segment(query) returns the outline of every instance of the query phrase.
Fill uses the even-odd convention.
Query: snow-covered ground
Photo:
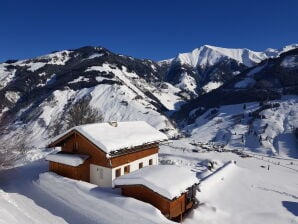
[[[82,223],[86,224],[97,223],[153,223],[171,223],[157,209],[152,206],[131,198],[127,198],[120,195],[120,191],[107,188],[100,188],[96,185],[64,178],[53,173],[47,173],[47,163],[42,160],[14,169],[1,172],[0,187],[0,224],[18,224],[22,223],[27,224],[36,223]]]
[[[160,152],[160,164],[172,164],[184,167],[194,172],[201,181],[201,192],[197,195],[200,205],[186,216],[183,222],[190,224],[200,223],[229,224],[247,223],[251,224],[258,223],[298,223],[298,163],[297,142],[294,136],[293,128],[298,126],[298,107],[297,96],[287,96],[280,100],[269,102],[265,105],[272,105],[261,110],[259,103],[250,103],[238,105],[230,105],[211,109],[197,119],[195,123],[187,128],[190,137],[162,145]],[[131,223],[170,223],[159,211],[152,206],[134,199],[123,197],[118,190],[97,187],[97,186],[60,177],[54,174],[46,173],[48,169],[48,163],[43,158],[47,152],[36,149],[27,155],[27,162],[17,168],[0,171],[0,223]],[[158,128],[162,128],[163,121],[157,112],[150,110],[146,113],[141,113],[141,117],[135,110],[144,100],[139,102],[132,102],[119,114],[124,120],[147,119]],[[77,92],[70,91],[63,95],[61,90],[54,93],[56,104],[46,104],[41,106],[46,109],[41,115],[48,126],[50,116],[60,112],[56,109],[63,107],[67,100],[66,94],[79,97],[87,93],[88,89]],[[94,87],[91,93],[92,97],[91,103],[95,106],[97,102],[101,102],[104,110],[111,108],[105,116],[112,116],[119,108],[118,104],[113,106],[112,100],[108,102],[105,94]],[[125,87],[114,89],[115,96],[113,101],[126,99],[122,96],[134,93],[126,91],[124,95],[119,94]],[[214,167],[211,172],[207,168],[209,160],[214,161]],[[38,137],[40,129],[36,126],[34,136]],[[237,164],[223,165],[232,160]],[[105,89],[114,88],[108,85]]]
[[[208,83],[202,87],[205,92],[207,93],[211,91],[220,87],[223,83],[221,82],[212,82],[212,81]]]
[[[195,123],[187,127],[186,131],[190,133],[193,138],[197,141],[205,143],[212,142],[219,144],[225,145],[230,149],[241,149],[268,154],[278,155],[286,157],[298,158],[298,144],[294,134],[295,127],[298,127],[298,102],[296,96],[284,96],[281,100],[271,101],[265,104],[267,106],[260,106],[259,103],[252,103],[233,105],[229,105],[211,109],[201,116],[196,119]]]
[[[201,181],[200,187],[201,191],[196,195],[201,204],[184,218],[183,223],[192,224],[199,223],[230,224],[247,223],[251,224],[258,223],[279,223],[288,224],[298,223],[298,160],[296,159],[268,156],[256,153],[250,153],[250,157],[243,158],[233,152],[219,152],[205,150],[194,144],[195,139],[187,138],[168,143],[161,146],[160,155],[160,164],[174,164],[196,172],[197,176]],[[0,223],[130,223],[171,223],[156,209],[152,206],[134,199],[121,196],[120,190],[107,188],[100,188],[95,185],[66,178],[47,172],[47,161],[41,159],[13,169],[0,171]],[[210,172],[207,168],[209,161],[214,161],[214,167]],[[226,165],[231,160],[236,161]]]
[[[195,88],[196,90],[197,86],[194,78],[190,76],[186,73],[182,73],[180,78],[179,81],[179,83],[175,86],[181,89],[190,91],[191,92],[196,95]]]
[[[38,118],[26,124],[26,130],[33,130],[30,137],[31,141],[31,144],[37,147],[44,147],[49,140],[49,128],[54,125],[55,121],[64,118],[61,118],[65,112],[70,99],[75,102],[83,97],[90,96],[91,99],[90,104],[102,113],[104,121],[145,121],[157,129],[167,130],[167,134],[170,136],[174,136],[178,133],[167,117],[159,112],[154,104],[144,93],[139,90],[137,92],[127,86],[130,85],[107,85],[103,84],[90,88],[86,88],[76,91],[69,89],[54,91],[48,99],[41,103],[34,113],[38,115]],[[154,95],[163,100],[159,100],[167,107],[172,110],[181,103],[183,103],[179,97],[174,94],[177,89],[168,84],[168,88],[159,92],[151,86],[147,87]],[[26,110],[30,110],[30,105],[20,111],[16,117],[21,117],[23,113],[32,113]],[[19,129],[12,131],[3,139],[11,139]],[[18,94],[10,94],[10,99],[16,101],[18,98]],[[131,82],[128,78],[126,81]]]
[[[196,172],[200,173],[205,171],[204,165],[208,160],[217,162],[217,168],[231,160],[236,161],[236,164],[232,163],[218,172],[214,171],[212,176],[203,178],[200,185],[201,192],[196,195],[201,204],[189,214],[185,219],[183,223],[192,224],[196,223],[209,224],[234,224],[245,223],[249,224],[270,223],[298,223],[298,160],[292,159],[273,158],[268,156],[252,155],[253,157],[243,158],[235,154],[228,152],[196,152],[198,147],[189,144],[190,140],[184,139],[162,147],[160,158],[162,163],[169,163],[184,166]],[[204,175],[213,173],[208,171]]]

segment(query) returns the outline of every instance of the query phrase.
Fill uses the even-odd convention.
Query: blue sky
[[[146,58],[157,60],[173,57],[180,52],[186,52],[205,44],[235,48],[248,48],[261,51],[269,47],[276,48],[289,44],[298,42],[298,0],[216,0],[211,1],[189,0],[178,1],[174,0],[154,0],[150,1],[142,0],[109,0],[103,1],[79,0],[34,0],[7,0],[0,3],[0,62],[9,59],[22,59],[42,55],[57,50],[78,48],[85,45],[103,46],[115,52],[141,58]]]

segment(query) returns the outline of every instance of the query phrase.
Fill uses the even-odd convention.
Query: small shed
[[[63,176],[78,180],[89,181],[89,168],[90,164],[88,155],[77,154],[67,153],[59,152],[61,153],[47,155],[45,159],[49,161],[49,170]]]
[[[186,211],[190,209],[197,203],[195,198],[197,186],[199,181],[193,172],[184,168],[179,167],[172,165],[156,165],[154,166],[146,167],[115,179],[114,182],[115,187],[121,188],[122,194],[126,196],[135,198],[142,201],[150,203],[157,208],[168,218],[173,219],[182,216]]]

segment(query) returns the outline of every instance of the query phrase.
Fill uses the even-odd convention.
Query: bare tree
[[[102,113],[98,110],[90,106],[89,101],[88,99],[84,98],[83,98],[73,105],[69,110],[65,118],[67,129],[71,128],[75,126],[92,123],[102,122],[103,118]]]
[[[65,128],[63,116],[59,115],[57,115],[57,118],[52,120],[48,128],[48,135],[51,139],[52,138],[60,134],[64,131],[65,131]]]
[[[10,167],[16,164],[14,163],[16,162],[25,156],[28,151],[33,147],[30,145],[28,137],[29,133],[27,131],[23,131],[20,133],[18,133],[13,136],[8,140],[2,140],[1,144],[0,153],[0,169],[6,167]]]
[[[103,118],[102,113],[98,110],[90,106],[89,102],[89,98],[83,98],[74,104],[70,106],[68,110],[65,112],[61,114],[57,114],[57,118],[52,120],[51,123],[48,128],[48,133],[49,137],[54,137],[71,128],[75,126],[91,123],[103,122]]]

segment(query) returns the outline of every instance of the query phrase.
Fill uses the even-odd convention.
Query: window
[[[117,177],[121,176],[121,169],[119,168],[120,169],[116,169],[115,172],[115,176]]]
[[[128,165],[124,167],[124,174],[126,174],[130,172],[130,165]]]
[[[143,162],[140,162],[139,165],[139,169],[143,168]]]
[[[150,159],[149,161],[149,165],[153,165],[153,159]]]

